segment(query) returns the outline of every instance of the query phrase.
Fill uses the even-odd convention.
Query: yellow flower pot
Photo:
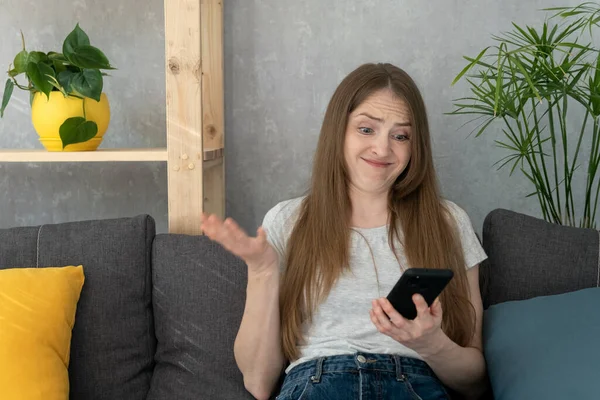
[[[34,128],[40,137],[40,141],[48,151],[92,151],[98,148],[108,127],[110,119],[110,106],[106,95],[102,92],[100,102],[90,98],[85,98],[85,111],[87,120],[96,122],[98,129],[97,135],[88,141],[69,145],[63,149],[59,131],[60,127],[66,119],[73,117],[83,117],[83,100],[72,96],[64,97],[62,93],[57,91],[51,91],[49,100],[44,93],[36,92],[32,104],[32,121]]]

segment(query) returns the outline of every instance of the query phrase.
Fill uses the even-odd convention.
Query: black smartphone
[[[387,296],[387,298],[395,309],[404,317],[411,320],[417,317],[417,311],[412,298],[413,295],[418,293],[422,295],[429,306],[433,303],[453,277],[453,271],[449,269],[408,268],[403,274]]]

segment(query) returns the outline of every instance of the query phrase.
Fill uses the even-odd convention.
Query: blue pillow
[[[495,400],[531,400],[600,399],[600,288],[590,288],[558,295],[545,296],[519,301],[506,302],[489,307],[484,313],[483,336],[484,351]]]

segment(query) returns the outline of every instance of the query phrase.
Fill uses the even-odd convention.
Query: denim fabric
[[[386,354],[359,353],[352,355],[345,355],[325,357],[305,362],[293,368],[286,376],[280,394],[275,398],[279,400],[384,400],[448,400],[449,397],[444,387],[427,364],[421,360]]]

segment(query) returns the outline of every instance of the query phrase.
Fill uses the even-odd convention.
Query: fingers
[[[438,307],[441,312],[441,305],[438,300],[430,309],[427,303],[421,295],[416,295],[412,297],[418,312],[418,316],[413,320],[408,320],[398,313],[386,298],[382,298],[372,301],[372,310],[370,310],[370,318],[373,323],[380,332],[403,344],[419,353],[426,350],[431,347],[432,340],[435,340],[436,335],[441,325],[441,317],[436,317],[430,310],[436,311]]]
[[[213,214],[209,215],[203,212],[201,220],[201,228],[205,235],[214,240],[217,233],[222,226],[222,222],[218,217]]]
[[[383,332],[383,328],[379,322],[378,318],[376,317],[373,309],[372,308],[369,312],[370,318],[372,322],[375,326],[379,332]]]
[[[401,314],[397,312],[390,302],[385,298],[381,298],[376,300],[391,322],[397,327],[400,328],[406,325],[407,321]]]
[[[238,224],[231,218],[227,218],[224,222],[224,231],[227,233],[228,237],[238,241],[247,238],[248,236]]]
[[[201,228],[206,236],[207,236],[212,240],[217,241],[229,249],[231,249],[231,245],[236,242],[240,242],[248,238],[246,234],[233,219],[229,218],[225,219],[225,221],[221,221],[217,216],[213,214],[211,215],[203,214]]]
[[[443,313],[443,309],[442,304],[439,298],[439,296],[433,303],[431,307],[430,306],[431,314],[435,317],[441,317]]]
[[[417,318],[423,319],[430,315],[429,306],[423,297],[423,296],[419,294],[415,294],[412,298],[417,310]]]
[[[231,220],[227,219],[220,225],[220,226],[216,233],[215,238],[218,241],[223,244],[228,244],[228,240],[231,240],[234,235],[233,230],[232,224]]]
[[[261,225],[257,230],[257,237],[261,242],[266,243],[267,241],[267,233]]]
[[[217,235],[225,233],[227,237],[232,236],[237,240],[243,239],[249,237],[243,229],[231,218],[227,218],[222,222],[216,215],[203,213],[201,217],[201,228],[204,233],[212,239],[214,240]],[[267,238],[266,233],[262,226],[257,229],[257,238],[266,241]]]
[[[370,312],[371,319],[379,331],[385,334],[389,334],[394,330],[394,325],[390,319],[390,318],[385,312],[378,300],[372,300],[372,308]]]

